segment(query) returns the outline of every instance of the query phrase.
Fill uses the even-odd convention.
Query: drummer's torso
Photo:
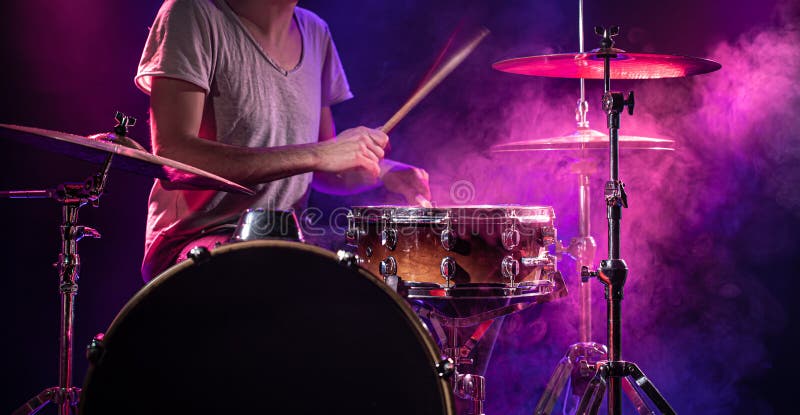
[[[302,36],[302,58],[296,67],[286,71],[276,65],[253,40],[250,35],[223,2],[199,2],[208,18],[213,41],[209,75],[210,90],[205,105],[202,124],[203,138],[241,147],[270,147],[305,144],[316,141],[319,135],[320,115],[320,101],[323,94],[323,69],[329,49],[329,34],[321,19],[301,8],[296,8],[295,17]],[[243,196],[230,193],[204,190],[182,190],[166,189],[163,183],[156,181],[150,193],[145,249],[145,263],[151,257],[153,250],[173,252],[176,246],[205,229],[227,222],[234,222],[243,211],[252,208],[277,209],[301,209],[305,206],[312,177],[312,173],[304,173],[254,186],[256,196]]]

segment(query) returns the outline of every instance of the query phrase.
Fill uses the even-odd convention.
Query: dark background
[[[622,151],[621,174],[629,192],[630,206],[624,213],[622,255],[631,269],[623,305],[623,357],[638,363],[679,413],[776,413],[790,405],[797,363],[790,334],[797,331],[797,290],[800,158],[797,79],[800,67],[797,5],[786,1],[609,1],[585,3],[586,49],[598,45],[591,26],[617,24],[623,27],[616,46],[634,52],[670,53],[715,59],[724,66],[719,72],[679,80],[613,81],[613,89],[637,91],[636,115],[622,115],[622,134],[672,138],[676,141],[676,152]],[[428,169],[435,201],[441,205],[465,203],[551,205],[557,213],[559,237],[566,242],[577,233],[577,178],[568,168],[578,155],[562,152],[492,157],[487,148],[498,143],[572,133],[578,80],[533,78],[496,72],[489,65],[503,58],[578,51],[576,2],[410,0],[388,2],[346,1],[300,1],[329,23],[356,98],[333,108],[339,129],[362,124],[376,126],[386,121],[415,88],[454,33],[454,45],[470,36],[475,26],[484,25],[492,32],[468,59],[401,122],[392,135],[392,157]],[[147,98],[132,82],[147,31],[160,1],[119,2],[31,0],[2,4],[1,121],[85,135],[112,129],[117,109],[140,119],[129,135],[148,147]],[[8,413],[43,389],[56,384],[59,304],[55,263],[59,249],[60,206],[49,200],[2,200],[4,281],[2,362],[4,382],[0,411]],[[80,223],[97,228],[104,237],[80,242],[82,266],[75,327],[75,383],[81,385],[87,365],[82,350],[94,333],[102,332],[142,283],[139,273],[150,178],[114,170],[99,208],[83,207]],[[564,260],[560,266],[572,291],[568,298],[509,316],[496,345],[488,373],[487,413],[525,414],[533,409],[555,364],[578,335],[574,263]],[[7,140],[0,133],[0,189],[43,188],[88,177],[97,166]],[[599,171],[593,177],[592,233],[598,241],[597,261],[606,257],[606,229],[601,190],[607,172],[603,151],[590,154]],[[351,198],[315,194],[311,202],[327,210],[361,204],[397,203],[397,199],[379,190]],[[591,127],[606,129],[600,105],[601,81],[588,81]],[[605,341],[603,289],[594,286],[594,338]]]

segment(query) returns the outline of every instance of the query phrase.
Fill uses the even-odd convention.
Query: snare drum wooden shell
[[[555,264],[546,247],[555,241],[554,211],[548,206],[493,205],[489,206],[464,206],[433,208],[393,206],[361,206],[352,208],[349,220],[348,241],[356,247],[362,266],[377,275],[385,275],[387,270],[381,268],[381,261],[391,261],[397,276],[408,282],[436,283],[442,286],[479,283],[512,284],[540,279],[546,273],[555,269]],[[449,279],[443,276],[454,269],[447,270],[445,262],[455,263],[454,272]]]

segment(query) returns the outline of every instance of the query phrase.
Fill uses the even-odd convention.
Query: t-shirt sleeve
[[[325,32],[327,44],[325,48],[326,52],[322,69],[322,106],[331,106],[353,97],[339,56],[327,26]]]
[[[162,5],[150,30],[134,80],[137,86],[144,92],[149,94],[153,76],[169,77],[189,82],[209,92],[213,68],[211,36],[209,21],[206,11],[201,9],[200,1],[168,0]]]

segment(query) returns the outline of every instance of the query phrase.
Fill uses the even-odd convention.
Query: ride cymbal
[[[722,68],[719,63],[706,59],[678,55],[639,53],[631,53],[618,49],[612,49],[613,54],[610,61],[610,79],[650,79],[684,77],[711,72]],[[510,73],[534,76],[565,78],[604,79],[604,61],[603,54],[596,50],[591,52],[555,54],[521,57],[504,60],[495,63],[491,66],[497,70]]]
[[[0,124],[0,135],[38,148],[63,154],[97,164],[103,164],[109,154],[115,155],[111,165],[111,169],[119,169],[177,184],[186,185],[200,189],[218,190],[249,195],[255,194],[252,190],[224,178],[192,166],[170,159],[149,153],[134,141],[126,137],[122,137],[111,134],[100,134],[89,137],[85,137],[62,132],[18,125]],[[104,139],[105,137],[117,138],[114,142]]]

